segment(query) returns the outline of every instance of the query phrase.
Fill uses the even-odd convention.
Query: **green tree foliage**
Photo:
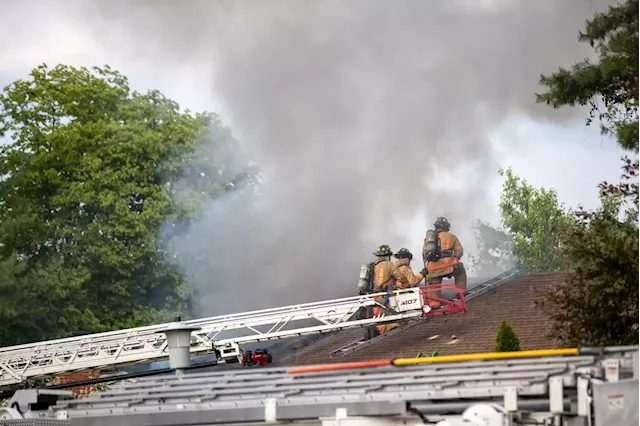
[[[575,273],[567,282],[558,286],[540,302],[556,320],[554,335],[569,344],[605,345],[638,344],[638,262],[638,161],[624,157],[622,182],[616,185],[604,182],[599,186],[601,193],[601,207],[593,211],[578,210],[559,235],[565,259]],[[556,108],[567,105],[591,105],[591,113],[587,125],[597,115],[603,133],[614,135],[619,145],[626,150],[638,151],[638,23],[639,7],[638,0],[628,0],[588,19],[584,33],[580,33],[580,41],[589,42],[599,55],[598,63],[580,62],[570,70],[562,69],[548,77],[541,76],[541,84],[547,87],[547,93],[537,95],[537,100]]]
[[[107,67],[86,69],[60,65],[53,68],[42,65],[32,71],[28,79],[15,81],[0,93],[0,136],[10,140],[0,148],[0,254],[4,260],[1,266],[3,298],[0,304],[0,346],[67,335],[79,330],[98,331],[140,325],[169,318],[188,309],[189,291],[179,270],[168,258],[158,237],[162,225],[166,218],[189,220],[198,209],[173,197],[172,186],[187,174],[198,174],[196,151],[211,133],[226,143],[235,143],[220,127],[215,115],[182,112],[177,104],[156,91],[140,93],[131,90],[125,76]],[[208,178],[201,194],[216,196],[225,190],[222,175]]]
[[[605,13],[599,13],[586,22],[585,32],[580,32],[579,42],[588,42],[597,52],[599,59],[597,63],[592,63],[588,60],[577,63],[570,69],[561,68],[549,76],[541,76],[540,83],[547,88],[547,92],[536,95],[538,102],[543,102],[555,108],[578,105],[590,105],[591,109],[588,125],[596,115],[600,121],[601,131],[605,134],[613,134],[621,147],[630,150],[638,151],[638,76],[639,56],[638,21],[639,11],[638,0],[628,0],[611,8]]]
[[[501,169],[499,174],[505,178],[499,206],[503,225],[513,239],[513,254],[516,264],[531,271],[547,271],[563,269],[565,265],[561,248],[560,230],[571,220],[569,215],[558,201],[555,190],[537,189],[528,184],[526,180],[519,178],[510,168],[505,171]]]
[[[579,210],[571,224],[562,235],[564,252],[576,274],[556,288],[540,302],[543,307],[548,309],[556,324],[554,336],[569,344],[604,345],[619,345],[638,344],[639,318],[638,310],[639,288],[639,237],[637,221],[638,217],[638,183],[634,183],[638,168],[638,161],[625,160],[623,181],[620,185],[600,184],[602,206],[594,211]]]
[[[496,352],[505,352],[520,351],[520,343],[518,338],[510,324],[505,320],[503,320],[500,325],[497,333],[496,340]]]
[[[0,346],[30,342],[67,334],[95,326],[96,318],[90,310],[85,310],[82,303],[83,295],[79,288],[78,278],[69,270],[51,265],[47,269],[37,268],[27,271],[25,262],[17,262],[14,255],[0,262],[0,333]]]
[[[477,219],[472,225],[475,235],[477,250],[476,255],[470,255],[470,269],[475,271],[479,276],[491,276],[496,275],[510,268],[514,265],[513,252],[513,240],[509,234],[505,231],[494,227],[490,224]]]

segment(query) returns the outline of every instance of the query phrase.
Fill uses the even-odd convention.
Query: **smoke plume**
[[[485,189],[498,170],[489,136],[507,119],[524,116],[537,120],[565,121],[583,117],[584,111],[554,110],[534,103],[540,75],[589,55],[592,50],[577,43],[578,30],[595,11],[601,11],[608,2],[581,0],[491,1],[357,0],[183,1],[167,2],[113,0],[93,3],[83,11],[103,43],[113,45],[125,55],[146,57],[159,63],[211,64],[213,92],[231,118],[232,130],[262,172],[263,184],[210,202],[200,220],[172,241],[179,256],[205,259],[187,264],[187,272],[200,294],[204,314],[216,314],[354,294],[360,264],[369,260],[377,245],[390,244],[395,251],[404,245],[414,252],[413,268],[418,270],[423,234],[408,235],[403,223],[416,220],[426,230],[437,216],[446,215],[466,246],[473,246],[470,222],[492,210]]]

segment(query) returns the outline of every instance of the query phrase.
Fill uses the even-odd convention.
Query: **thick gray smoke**
[[[586,19],[608,2],[583,0],[489,1],[362,0],[176,1],[113,1],[94,3],[83,11],[93,22],[96,35],[125,54],[168,63],[211,63],[213,90],[232,120],[233,130],[265,177],[257,196],[251,191],[211,202],[201,221],[172,243],[182,257],[198,253],[207,261],[189,263],[187,271],[199,291],[207,315],[353,294],[360,263],[368,261],[376,245],[388,243],[396,250],[405,245],[415,252],[414,269],[418,269],[423,233],[409,236],[399,224],[422,216],[424,229],[439,215],[447,216],[467,247],[474,245],[469,223],[491,210],[485,188],[496,175],[497,166],[489,139],[493,131],[509,118],[525,116],[538,120],[580,120],[584,111],[555,111],[534,102],[540,75],[589,55],[591,50],[577,43],[577,33]]]

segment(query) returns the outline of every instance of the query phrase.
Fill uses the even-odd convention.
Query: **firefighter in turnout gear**
[[[444,278],[454,277],[455,284],[464,293],[466,289],[467,278],[464,266],[460,261],[463,254],[463,248],[457,236],[450,232],[450,224],[447,219],[443,217],[438,217],[434,224],[434,230],[427,231],[423,246],[423,260],[428,271],[427,284],[441,284]],[[440,303],[429,303],[433,307],[438,307]],[[441,297],[440,292],[436,292],[435,297]]]
[[[402,287],[406,285],[408,281],[406,277],[396,266],[391,260],[393,253],[391,249],[388,245],[380,245],[374,254],[377,258],[374,264],[372,281],[372,292],[375,293],[393,291],[396,287]],[[391,324],[385,324],[369,327],[365,333],[365,339],[371,338],[397,327],[401,324],[393,323]],[[373,316],[384,316],[383,310],[375,305],[372,310]],[[378,297],[374,301],[383,305],[387,302],[384,297]]]
[[[410,265],[413,256],[411,252],[406,248],[402,248],[393,256],[399,259],[394,262],[399,271],[405,276],[406,280],[406,285],[402,284],[399,284],[398,287],[406,288],[415,287],[427,276],[427,269],[425,268],[417,275],[415,275]]]

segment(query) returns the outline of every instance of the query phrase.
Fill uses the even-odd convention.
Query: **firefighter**
[[[466,290],[467,279],[465,267],[460,261],[463,254],[463,248],[457,236],[450,232],[450,224],[447,219],[443,217],[438,217],[434,224],[436,239],[436,244],[430,245],[430,238],[429,234],[433,235],[433,231],[428,231],[423,246],[423,259],[428,270],[427,283],[429,285],[442,283],[443,278],[453,277],[456,285],[464,294]],[[429,304],[433,307],[438,307],[439,303]],[[439,297],[441,293],[439,290],[434,296]]]
[[[405,288],[416,287],[427,275],[427,269],[425,268],[415,276],[413,272],[410,265],[413,255],[409,250],[405,248],[401,248],[394,256],[398,259],[395,263],[396,266],[405,277],[407,282],[406,281],[406,286],[401,284],[397,285]]]
[[[372,281],[373,293],[386,292],[391,292],[397,287],[405,286],[408,282],[406,277],[396,266],[391,260],[393,253],[391,249],[388,245],[380,245],[374,254],[377,258],[374,265]],[[371,338],[397,327],[401,324],[393,323],[390,324],[384,324],[373,327],[368,327],[365,333],[365,339]],[[384,314],[378,306],[374,306],[372,312],[374,316],[383,316]],[[385,305],[386,301],[384,297],[376,297],[375,302]]]

